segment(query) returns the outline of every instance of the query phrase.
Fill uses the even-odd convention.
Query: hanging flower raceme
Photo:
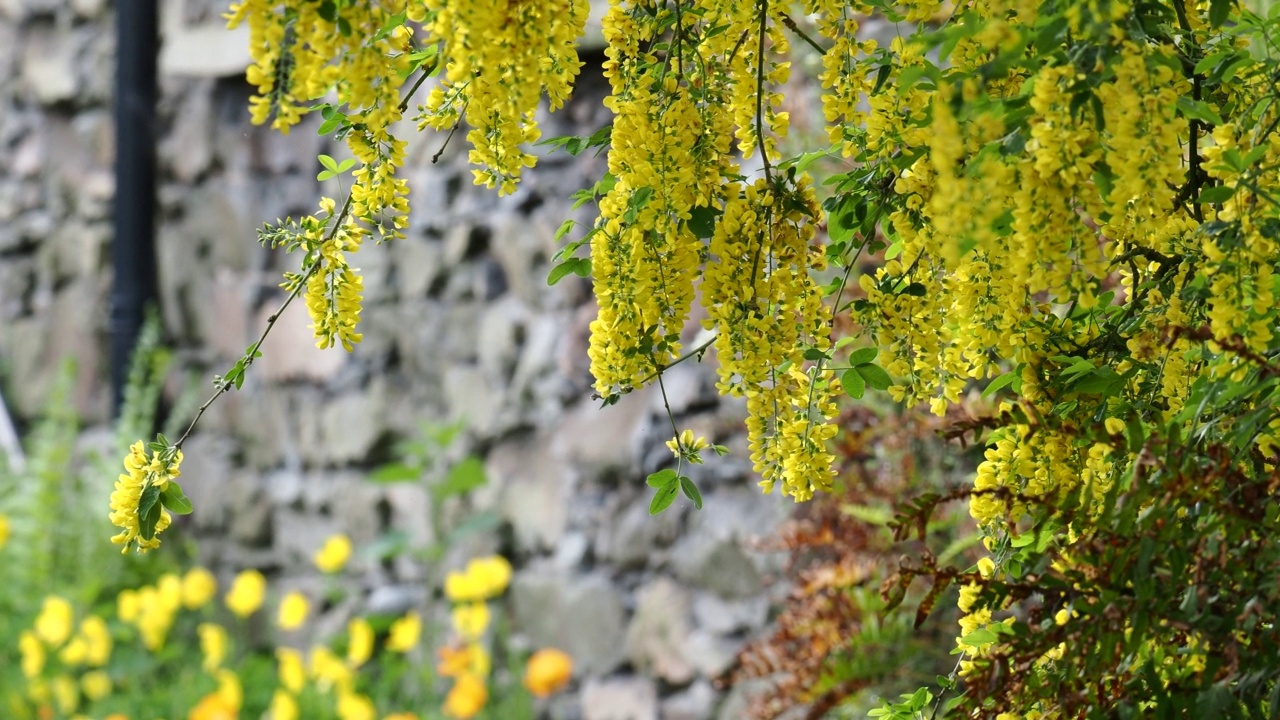
[[[191,513],[191,504],[176,481],[183,456],[181,450],[174,446],[162,435],[157,435],[157,440],[147,445],[139,441],[134,444],[124,462],[126,472],[119,476],[110,499],[110,521],[123,530],[112,538],[112,542],[121,545],[124,553],[133,544],[141,553],[159,546],[158,534],[171,524],[171,513],[184,514]]]

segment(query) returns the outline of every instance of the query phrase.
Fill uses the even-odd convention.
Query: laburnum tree
[[[690,358],[715,362],[721,394],[745,397],[750,454],[762,487],[803,502],[841,481],[831,448],[842,398],[879,390],[906,409],[920,404],[953,420],[951,432],[986,447],[970,486],[903,500],[896,533],[922,540],[882,586],[885,608],[914,593],[922,617],[955,587],[961,614],[955,672],[877,714],[924,718],[939,712],[995,718],[1275,716],[1280,710],[1280,548],[1277,308],[1280,225],[1280,13],[1227,0],[1002,0],[938,1],[612,0],[602,20],[612,125],[594,134],[550,141],[575,155],[590,147],[607,151],[608,173],[583,193],[600,211],[588,228],[566,223],[552,278],[590,274],[599,310],[589,345],[595,389],[605,406]],[[540,134],[536,113],[563,104],[581,67],[576,48],[589,12],[585,0],[242,0],[227,18],[250,29],[252,118],[286,132],[306,113],[322,113],[321,133],[345,140],[357,163],[347,199],[321,198],[317,215],[264,227],[260,241],[297,253],[299,269],[285,276],[286,304],[302,296],[321,347],[358,344],[362,280],[349,261],[366,240],[399,238],[411,212],[401,168],[406,140],[391,134],[407,113],[421,130],[464,131],[477,184],[514,193]],[[120,544],[146,550],[176,512],[191,510],[176,482],[184,437],[135,445],[111,501]],[[785,88],[799,53],[815,56],[827,141],[792,155]],[[972,568],[949,567],[928,550],[929,517],[954,500],[966,502],[988,553]],[[680,469],[709,446],[672,421],[675,468],[650,477],[657,513],[681,492],[702,501]],[[900,23],[898,36],[885,46],[858,34],[865,18],[878,14]],[[680,339],[697,301],[713,340],[688,348]],[[218,383],[213,398],[240,386],[262,339]],[[809,171],[834,165],[818,182]]]

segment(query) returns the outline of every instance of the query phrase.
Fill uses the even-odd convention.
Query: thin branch
[[[248,349],[242,359],[243,363],[240,378],[252,364],[262,345],[285,310],[301,293],[310,278],[320,267],[323,258],[317,257],[300,279],[278,309],[270,315],[266,326],[258,338]],[[235,385],[235,379],[223,378],[214,393],[200,407],[184,432],[173,446],[179,450],[191,434],[206,411],[216,400]],[[334,223],[325,239],[325,243],[332,240],[348,215],[353,197],[349,194],[340,213],[334,219]]]
[[[789,14],[782,15],[782,23],[821,55],[825,55],[826,50],[822,47],[800,28]]]
[[[400,113],[404,113],[407,109],[413,96],[425,81],[427,77],[430,77],[437,69],[439,61],[438,57],[432,61],[429,67],[423,67],[420,75],[408,92],[403,98],[399,106]]]

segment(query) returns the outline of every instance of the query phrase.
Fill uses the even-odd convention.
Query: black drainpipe
[[[141,327],[146,308],[158,302],[157,268],[154,235],[154,218],[156,209],[155,168],[157,83],[158,25],[157,0],[120,0],[116,3],[117,65],[114,112],[116,161],[112,258],[114,277],[111,302],[110,349],[113,418],[119,414],[131,355]]]

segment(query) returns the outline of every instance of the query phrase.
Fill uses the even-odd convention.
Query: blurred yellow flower
[[[470,643],[459,647],[442,647],[438,650],[439,662],[437,666],[437,673],[443,677],[458,677],[469,674],[485,677],[489,674],[491,666],[491,659],[488,652],[480,644]]]
[[[85,696],[91,701],[97,701],[110,694],[112,683],[108,674],[100,670],[89,672],[82,676],[80,683]]]
[[[313,557],[316,566],[322,571],[328,573],[338,572],[345,566],[352,552],[351,542],[345,534],[337,534],[328,538],[323,546]]]
[[[10,535],[10,524],[7,516],[0,515],[0,548],[2,548],[6,545]]]
[[[482,679],[472,675],[464,675],[458,678],[446,697],[443,710],[446,715],[461,720],[466,720],[473,717],[483,709],[488,699],[487,687]]]
[[[297,591],[291,591],[285,595],[280,604],[278,614],[277,622],[280,628],[286,630],[294,630],[301,626],[307,617],[309,606],[306,597]]]
[[[502,593],[510,582],[512,571],[510,563],[501,556],[496,555],[485,558],[471,560],[463,572],[451,572],[445,577],[445,595],[454,602],[472,602],[490,599]]]
[[[181,583],[181,602],[188,610],[196,610],[208,603],[216,594],[217,586],[216,579],[210,571],[202,567],[194,567],[183,576]]]
[[[311,649],[310,662],[310,675],[317,680],[317,685],[323,690],[327,690],[330,686],[345,687],[349,684],[352,678],[352,670],[328,648],[324,646],[316,646]]]
[[[75,712],[79,704],[80,698],[79,686],[75,679],[65,674],[61,674],[54,678],[52,682],[53,695],[59,710],[64,716]]]
[[[298,720],[299,716],[298,704],[292,695],[287,691],[283,689],[276,689],[273,694],[271,703],[269,707],[269,714],[270,720]]]
[[[71,635],[74,612],[69,602],[58,596],[47,596],[44,601],[41,611],[35,622],[34,628],[36,635],[51,648],[57,648]]]
[[[225,598],[225,602],[228,608],[239,617],[244,618],[252,614],[262,605],[266,584],[265,579],[257,570],[247,570],[238,574],[234,579],[232,585]]]
[[[216,676],[218,683],[217,693],[227,706],[233,708],[238,713],[243,701],[243,691],[239,678],[236,673],[228,669],[223,668],[216,671]]]
[[[216,691],[203,697],[188,715],[188,720],[238,720],[238,708],[234,708],[228,705],[223,697]]]
[[[219,625],[212,623],[201,623],[197,628],[201,650],[203,655],[203,669],[208,673],[212,673],[220,667],[226,656],[228,639],[226,631]]]
[[[182,581],[175,573],[166,573],[160,577],[157,583],[157,602],[169,613],[176,612],[182,603]]]
[[[490,621],[490,612],[488,606],[485,602],[473,602],[456,606],[452,612],[452,620],[455,631],[468,640],[476,640],[484,633]]]
[[[120,620],[127,623],[133,623],[138,617],[140,610],[140,603],[139,594],[134,590],[131,589],[121,590],[117,597],[117,615]]]
[[[300,693],[305,682],[305,672],[301,654],[295,649],[279,647],[275,652],[278,664],[278,675],[281,684],[291,692],[295,694]]]
[[[545,648],[534,653],[527,661],[524,685],[534,697],[545,697],[556,692],[567,684],[572,676],[573,668],[572,658],[564,652],[553,648]]]
[[[417,715],[411,712],[397,712],[386,716],[383,720],[419,720]]]
[[[99,667],[104,666],[109,659],[112,649],[112,641],[110,631],[106,623],[102,618],[95,615],[89,615],[80,624],[80,635],[84,638],[87,648],[85,660],[89,666]]]
[[[59,657],[64,664],[70,666],[75,666],[85,662],[88,654],[88,645],[84,638],[80,636],[75,636],[65,645],[59,653]]]
[[[407,653],[416,647],[421,630],[421,620],[416,612],[411,611],[401,618],[395,621],[390,628],[389,635],[386,645],[388,650],[403,653]]]
[[[44,649],[36,635],[29,631],[23,631],[20,635],[18,644],[21,655],[21,665],[23,674],[28,678],[33,678],[40,674],[44,666],[45,660],[45,654]]]
[[[367,697],[358,693],[344,691],[339,694],[337,705],[337,710],[340,720],[377,720],[377,712],[374,703]]]
[[[349,641],[347,654],[348,662],[354,667],[358,668],[371,658],[375,639],[373,628],[365,619],[358,617],[352,619],[348,624]]]

